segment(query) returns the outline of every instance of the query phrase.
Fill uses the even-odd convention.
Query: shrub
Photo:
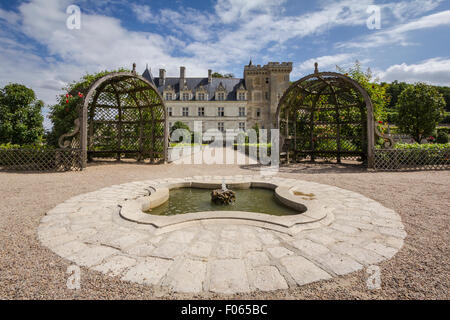
[[[447,133],[443,131],[439,131],[437,137],[436,142],[439,144],[448,144],[449,142],[448,134]]]
[[[439,134],[441,132],[446,133],[444,134],[450,135],[450,127],[438,127],[437,130],[437,134]]]
[[[450,124],[450,112],[446,112],[442,121],[440,122],[443,124]]]

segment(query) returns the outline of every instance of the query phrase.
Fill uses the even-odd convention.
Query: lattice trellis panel
[[[343,77],[330,76],[329,74],[317,74],[310,76],[304,81],[300,81],[290,88],[281,100],[278,112],[280,133],[283,137],[283,144],[281,152],[288,155],[291,161],[302,161],[306,160],[313,161],[317,159],[334,160],[339,163],[343,160],[356,160],[362,162],[366,160],[367,152],[367,114],[366,101],[357,90],[352,82]]]
[[[58,172],[71,171],[77,171],[82,169],[82,164],[81,149],[45,149],[41,150],[29,149],[19,149],[15,150],[0,150],[0,170],[11,171],[54,171]]]
[[[380,171],[391,171],[414,170],[450,170],[450,148],[446,148],[438,151],[432,150],[422,150],[410,149],[406,150],[396,149],[374,149],[374,169]]]

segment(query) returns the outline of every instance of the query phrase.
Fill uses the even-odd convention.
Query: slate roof
[[[245,88],[245,84],[244,79],[232,78],[212,78],[212,82],[210,85],[208,82],[208,78],[185,78],[188,90],[190,90],[194,93],[203,86],[204,90],[208,93],[208,97],[210,101],[213,101],[215,97],[215,93],[218,87],[222,84],[226,91],[226,100],[237,100],[237,93],[236,93],[239,88]],[[168,77],[165,81],[165,87],[160,82],[160,78],[154,78],[149,70],[147,68],[142,76],[153,83],[154,83],[160,93],[162,94],[164,89],[165,89],[170,85],[174,90],[178,98],[180,91],[180,78]]]

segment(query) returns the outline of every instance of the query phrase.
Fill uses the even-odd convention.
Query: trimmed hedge
[[[55,147],[47,145],[21,145],[13,144],[7,143],[9,144],[0,144],[0,150],[34,150],[38,151],[43,150],[53,150],[56,148]]]
[[[397,143],[394,148],[394,149],[405,150],[422,150],[439,151],[446,150],[450,149],[450,143],[442,144],[420,144],[416,143],[412,144],[402,143]]]

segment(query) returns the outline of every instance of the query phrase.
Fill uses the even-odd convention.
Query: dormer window
[[[243,82],[241,82],[240,85],[237,90],[237,100],[240,101],[246,101],[247,99],[247,92],[246,90]]]
[[[169,101],[173,100],[173,94],[171,93],[166,93],[165,98],[168,102]]]
[[[216,90],[215,97],[216,95],[216,100],[220,101],[224,101],[226,97],[226,93],[227,91],[225,87],[223,86],[222,81],[217,88]]]
[[[206,96],[205,93],[198,93],[198,101],[204,101],[206,100]]]
[[[188,93],[182,93],[182,101],[186,101],[190,100],[190,94]]]

